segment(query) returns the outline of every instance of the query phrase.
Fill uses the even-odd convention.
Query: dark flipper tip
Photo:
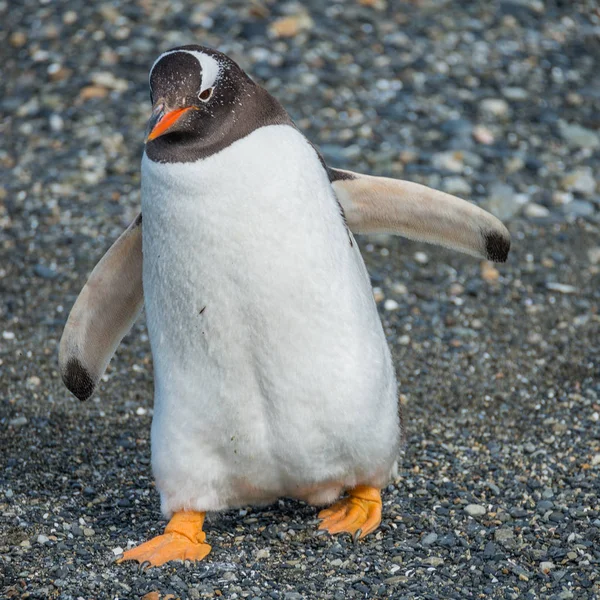
[[[84,401],[90,398],[95,390],[96,384],[88,371],[78,359],[74,358],[70,358],[66,364],[62,374],[63,381],[66,386],[79,400]]]
[[[485,245],[486,253],[488,260],[495,262],[506,262],[511,243],[510,237],[496,231],[483,232],[483,236]]]

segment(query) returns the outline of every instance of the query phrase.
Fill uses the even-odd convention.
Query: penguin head
[[[149,78],[151,99],[153,108],[146,132],[146,145],[165,145],[210,143],[216,137],[223,135],[223,129],[233,124],[237,119],[236,112],[239,108],[241,98],[250,94],[256,86],[238,65],[224,54],[202,46],[190,45],[172,49],[160,55],[151,68]]]

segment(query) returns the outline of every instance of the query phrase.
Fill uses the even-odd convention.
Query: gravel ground
[[[597,179],[600,150],[600,11],[596,1],[524,0],[453,2],[373,0],[301,3],[139,0],[106,2],[0,1],[1,128],[0,149],[0,589],[1,598],[205,598],[490,598],[598,598],[600,594],[600,190]],[[497,268],[450,252],[387,237],[360,239],[401,381],[408,436],[397,480],[384,492],[384,518],[379,532],[355,546],[349,539],[316,535],[315,509],[292,501],[211,516],[207,529],[213,552],[203,564],[175,563],[145,572],[113,562],[120,549],[148,538],[163,528],[149,463],[152,404],[151,357],[143,318],[125,340],[94,399],[83,405],[68,394],[57,373],[57,346],[65,318],[89,271],[139,208],[139,163],[144,123],[149,112],[147,70],[160,50],[189,41],[212,45],[230,54],[282,101],[293,117],[334,166],[414,180],[470,198],[508,222],[514,243],[508,263]]]

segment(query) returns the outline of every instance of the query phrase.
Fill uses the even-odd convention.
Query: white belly
[[[345,487],[360,484],[384,485],[395,461],[399,434],[395,375],[367,275],[356,244],[351,245],[328,179],[313,149],[295,129],[281,125],[262,128],[215,155],[193,164],[157,164],[144,157],[142,164],[142,194],[145,303],[155,368],[155,407],[152,435],[153,467],[165,514],[182,509],[213,510],[289,496],[328,500]]]

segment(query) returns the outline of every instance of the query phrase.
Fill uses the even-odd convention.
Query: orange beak
[[[162,110],[158,111],[154,111],[148,123],[147,131],[146,142],[151,141],[164,134],[187,112],[195,108],[194,106],[187,106],[189,107],[178,108],[163,114]]]

